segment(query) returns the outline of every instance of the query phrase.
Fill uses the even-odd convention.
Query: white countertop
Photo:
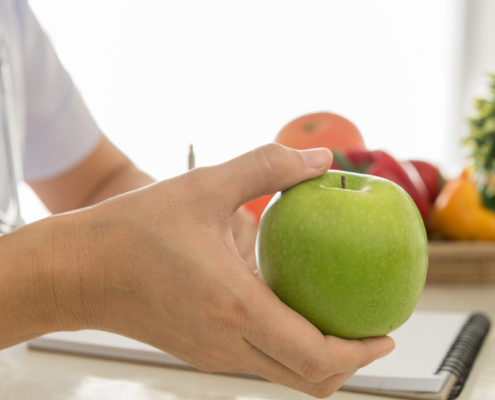
[[[28,350],[26,345],[20,345],[0,352],[0,399],[5,400],[164,400],[185,399],[189,400],[212,399],[230,400],[307,399],[311,397],[266,381],[256,379],[242,378],[155,366]],[[457,311],[482,311],[489,315],[495,324],[495,285],[427,285],[418,306],[422,310]],[[495,398],[495,331],[493,327],[471,374],[465,389],[459,398],[461,400],[483,400]],[[331,398],[337,400],[364,400],[379,399],[379,397],[339,391]]]

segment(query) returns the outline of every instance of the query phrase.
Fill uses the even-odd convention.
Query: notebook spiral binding
[[[447,400],[452,400],[458,397],[462,390],[469,374],[475,359],[490,328],[490,320],[484,314],[476,313],[471,316],[464,326],[455,342],[454,342],[437,372],[445,371],[451,373],[457,378],[457,382],[450,394]]]

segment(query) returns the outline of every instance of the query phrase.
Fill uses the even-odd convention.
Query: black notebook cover
[[[448,398],[450,400],[457,398],[462,390],[476,358],[483,343],[490,329],[490,320],[484,314],[478,313],[472,315],[466,323],[461,332],[449,351],[438,372],[445,371],[450,372],[458,379]]]

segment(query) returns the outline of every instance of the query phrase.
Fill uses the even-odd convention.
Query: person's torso
[[[2,68],[7,68],[10,73],[2,74],[2,85],[0,93],[0,119],[0,218],[4,223],[13,220],[18,212],[17,196],[15,190],[17,184],[16,180],[20,179],[20,171],[17,167],[17,174],[13,174],[13,166],[16,162],[18,167],[21,165],[20,159],[25,139],[25,94],[23,49],[22,22],[20,18],[17,0],[0,0],[0,21],[2,36],[0,43],[0,52],[5,49],[4,57],[2,57]],[[6,92],[11,93],[10,108],[7,103]],[[9,121],[8,114],[13,121]]]

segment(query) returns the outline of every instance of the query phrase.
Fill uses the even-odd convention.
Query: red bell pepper
[[[350,150],[345,153],[339,152],[334,152],[334,161],[331,168],[377,176],[387,179],[401,186],[409,195],[415,203],[425,223],[427,219],[430,207],[429,195],[426,187],[418,172],[413,165],[408,162],[400,163],[387,153],[380,150],[372,151],[358,150],[352,151]]]
[[[431,202],[435,202],[435,201],[446,182],[438,168],[432,164],[424,161],[416,160],[410,160],[410,162],[416,169],[420,175],[424,182],[426,186],[429,193]]]

